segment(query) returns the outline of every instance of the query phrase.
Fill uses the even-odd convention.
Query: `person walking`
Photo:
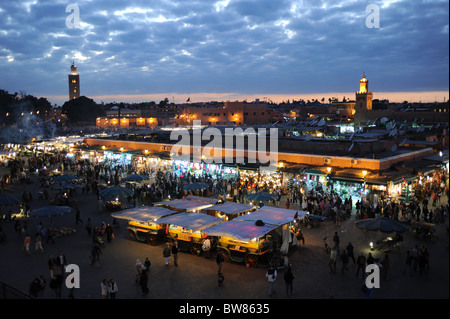
[[[419,260],[419,250],[417,244],[412,250],[411,255],[412,253],[412,261],[414,273],[417,269]]]
[[[135,275],[135,279],[136,283],[140,283],[140,278],[142,273],[143,267],[142,263],[141,263],[140,259],[137,259],[136,261],[135,268],[136,272]]]
[[[354,264],[356,263],[354,256],[354,248],[351,242],[349,242],[346,248],[348,259],[349,257],[349,261],[351,258]]]
[[[139,283],[141,287],[142,296],[147,296],[149,291],[148,284],[148,276],[147,272],[143,267],[142,270],[140,277]]]
[[[60,250],[58,257],[56,259],[56,265],[60,267],[61,272],[63,273],[65,272],[65,268],[67,264],[66,257],[64,253]]]
[[[266,273],[266,278],[268,279],[269,285],[269,296],[272,296],[275,291],[274,290],[274,284],[277,278],[277,270],[271,265],[267,272]]]
[[[39,297],[43,297],[45,293],[46,284],[46,280],[44,275],[40,275],[39,280],[40,289],[39,293]]]
[[[58,299],[62,298],[61,297],[61,293],[63,281],[63,277],[60,271],[57,274],[53,276],[52,280],[51,280],[49,285],[55,294],[55,297]]]
[[[151,263],[148,257],[147,256],[144,262],[144,265],[145,269],[147,272],[150,271],[151,265]]]
[[[178,258],[178,253],[179,249],[178,247],[178,243],[179,242],[175,241],[172,247],[172,253],[174,260],[174,265],[177,266],[178,266],[178,262],[177,264]]]
[[[31,283],[29,288],[29,292],[32,297],[37,298],[38,298],[39,290],[40,292],[41,288],[40,283],[38,278],[35,278]]]
[[[50,225],[47,230],[47,238],[46,243],[49,243],[49,239],[54,245],[55,243],[55,241],[54,240],[56,236],[55,237],[55,232],[52,225]]]
[[[305,240],[304,236],[300,227],[299,227],[295,235],[297,239],[298,243],[300,243],[300,240],[305,246]]]
[[[108,299],[108,281],[105,279],[104,278],[100,284],[101,291],[101,295],[102,299]]]
[[[27,233],[24,240],[24,242],[23,249],[27,255],[31,255],[30,248],[31,242],[31,238]]]
[[[169,265],[171,254],[170,244],[167,241],[166,245],[163,250],[163,256],[165,260],[165,266],[169,266]]]
[[[78,226],[79,223],[83,224],[83,222],[80,217],[80,211],[78,206],[75,208],[76,212],[76,225]]]
[[[118,289],[117,282],[112,278],[111,278],[108,284],[108,292],[111,299],[116,299],[116,295],[118,291]]]
[[[339,236],[337,232],[336,231],[333,237],[334,246],[336,250],[337,254],[339,254],[339,246],[340,240]]]
[[[340,255],[340,259],[342,263],[341,275],[342,274],[343,274],[345,270],[349,269],[348,268],[349,258],[346,250],[343,250],[342,254]]]
[[[40,250],[43,255],[44,251],[42,244],[42,238],[40,233],[37,233],[35,239],[36,240],[35,247],[36,251]]]
[[[381,262],[382,267],[381,271],[382,279],[386,280],[389,278],[388,275],[389,270],[390,266],[390,259],[388,254],[385,254],[385,256],[383,260]]]
[[[375,262],[375,260],[371,253],[369,252],[367,259],[367,265],[374,264]]]
[[[223,252],[221,251],[219,251],[216,257],[216,262],[218,266],[218,272],[220,273],[222,270],[222,265],[224,261]]]
[[[112,228],[113,227],[109,224],[107,224],[106,228],[105,226],[105,231],[107,239],[107,240],[110,244],[114,236]]]
[[[358,276],[360,269],[362,274],[362,279],[364,279],[365,275],[366,258],[363,253],[364,252],[361,252],[357,259],[356,264],[357,264],[357,268],[356,275],[354,276]]]
[[[293,287],[293,281],[295,277],[294,276],[292,272],[292,267],[289,263],[286,273],[284,274],[284,278],[286,289],[286,295],[289,296],[289,292],[292,296],[294,294]]]
[[[330,252],[330,256],[329,263],[330,273],[336,273],[336,269],[337,253],[336,247],[333,247]]]
[[[50,273],[50,278],[53,278],[55,273],[54,273],[56,269],[56,258],[54,256],[50,256],[49,260],[48,261],[48,265]]]
[[[403,271],[403,275],[405,275],[408,270],[410,276],[414,275],[413,274],[412,267],[412,259],[413,259],[411,254],[409,250],[406,253],[405,267],[404,267]]]
[[[92,228],[91,224],[91,220],[92,219],[88,218],[87,223],[85,227],[85,228],[87,232],[89,237],[91,237]]]

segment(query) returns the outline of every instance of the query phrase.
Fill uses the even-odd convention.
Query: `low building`
[[[274,111],[265,103],[249,103],[237,101],[233,102],[228,101],[223,103],[218,103],[218,102],[201,105],[185,105],[179,113],[175,120],[176,123],[181,126],[192,124],[194,120],[200,120],[203,125],[230,125],[239,126],[271,123],[274,118]]]

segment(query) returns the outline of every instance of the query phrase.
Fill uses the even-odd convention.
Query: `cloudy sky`
[[[155,0],[84,0],[20,0],[14,1],[0,0],[0,88],[12,92],[24,91],[29,94],[47,97],[51,102],[61,104],[68,99],[68,75],[72,59],[77,64],[81,85],[81,94],[101,101],[158,101],[162,96],[181,103],[191,96],[191,101],[264,98],[275,100],[280,96],[289,97],[343,95],[356,91],[361,74],[366,71],[375,98],[389,97],[390,92],[405,92],[401,98],[427,100],[431,96],[441,101],[449,96],[449,0]],[[76,28],[68,28],[65,20],[75,12],[66,12],[67,5],[78,6],[80,21]],[[379,10],[380,28],[367,28],[366,21],[373,22],[374,11],[365,11],[370,4],[375,4]]]

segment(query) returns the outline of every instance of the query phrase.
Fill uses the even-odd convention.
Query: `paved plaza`
[[[247,268],[240,264],[224,263],[225,286],[221,289],[217,284],[217,267],[214,256],[209,259],[180,252],[178,268],[174,266],[172,261],[169,267],[164,266],[163,244],[153,246],[127,239],[127,221],[119,220],[120,227],[114,228],[115,237],[111,243],[107,243],[102,255],[103,265],[100,269],[88,263],[91,247],[91,240],[82,224],[76,225],[75,213],[51,218],[28,218],[27,223],[28,231],[32,238],[31,257],[22,251],[23,241],[15,232],[13,223],[2,223],[3,230],[7,235],[7,243],[0,243],[0,281],[26,293],[33,278],[44,275],[47,280],[47,287],[41,298],[46,299],[55,298],[49,286],[50,274],[47,263],[50,256],[57,256],[60,250],[64,253],[69,264],[77,264],[80,268],[80,288],[75,290],[75,299],[101,299],[100,283],[104,279],[114,278],[120,288],[116,298],[125,299],[318,299],[364,299],[364,294],[361,289],[363,283],[360,277],[355,277],[356,267],[350,260],[349,269],[342,274],[339,262],[336,274],[330,273],[328,263],[329,256],[324,252],[323,237],[327,236],[330,245],[335,231],[340,237],[342,250],[350,240],[355,248],[355,258],[362,250],[367,256],[370,241],[375,241],[386,236],[380,233],[363,231],[355,227],[353,217],[337,226],[331,221],[325,221],[318,227],[303,230],[306,241],[304,246],[291,252],[289,258],[294,274],[294,296],[286,296],[282,270],[275,284],[275,294],[269,298],[265,268]],[[388,280],[381,280],[381,288],[375,290],[372,299],[449,299],[449,243],[447,218],[445,224],[437,224],[438,241],[434,243],[426,241],[419,241],[412,232],[405,233],[400,250],[390,254],[391,264]],[[426,245],[430,253],[430,268],[427,275],[420,277],[418,271],[411,276],[402,274],[406,257],[406,250],[411,249],[416,245]],[[96,196],[92,194],[82,194],[79,189],[74,198],[78,203],[84,224],[91,217],[92,224],[100,226],[102,222],[113,223],[109,212],[98,213]],[[55,243],[44,243],[44,254],[34,250],[34,233],[39,221],[47,228],[51,222],[56,227],[73,227],[77,232],[56,239]],[[37,198],[40,187],[37,176],[32,175],[32,184],[15,184],[8,194],[21,198],[24,190],[31,192],[33,199],[29,205],[33,209],[48,205],[48,201]],[[152,264],[149,274],[149,294],[143,298],[139,286],[135,281],[135,259],[143,261],[148,256]],[[63,287],[62,298],[68,298],[69,291]],[[375,258],[384,258],[382,253],[373,251]],[[50,189],[51,197],[57,192]],[[279,207],[284,207],[283,199]]]

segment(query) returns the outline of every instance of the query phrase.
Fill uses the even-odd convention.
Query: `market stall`
[[[214,205],[220,202],[221,200],[217,198],[207,197],[197,196],[191,195],[189,195],[185,197],[185,199],[190,200],[194,200],[203,201]]]
[[[177,214],[178,212],[162,207],[148,206],[140,206],[142,207],[133,208],[110,214],[113,218],[129,220],[128,231],[128,235],[131,239],[152,244],[155,244],[164,239],[166,235],[164,226],[158,222],[159,219],[173,214]]]
[[[224,222],[223,219],[200,213],[179,213],[162,218],[157,221],[158,223],[167,225],[166,228],[167,237],[172,240],[178,242],[180,251],[188,251],[194,254],[200,254],[202,250],[202,245],[207,236],[202,233],[202,229]]]
[[[210,227],[203,230],[204,233],[210,236],[214,236],[219,237],[217,247],[218,251],[221,251],[225,260],[229,260],[238,263],[244,263],[254,267],[261,263],[269,263],[271,259],[271,237],[270,233],[278,227],[278,225],[267,224],[248,220],[241,220],[233,219],[233,220]]]
[[[289,246],[291,239],[291,235],[289,227],[289,223],[294,223],[299,219],[303,218],[307,213],[306,211],[302,211],[265,206],[250,214],[248,214],[235,218],[234,221],[243,221],[256,223],[275,226],[271,233],[272,247],[275,251],[278,251],[282,254],[286,255],[288,252]],[[250,262],[250,264],[254,266],[258,262],[256,254],[248,254],[246,262]]]

